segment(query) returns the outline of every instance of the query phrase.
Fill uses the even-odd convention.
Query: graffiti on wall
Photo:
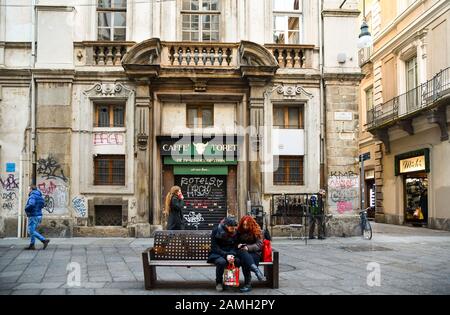
[[[9,174],[5,176],[0,176],[0,210],[4,211],[5,215],[16,215],[18,212],[18,207],[19,185],[19,180],[15,174]]]
[[[78,217],[87,217],[87,202],[85,197],[83,196],[77,196],[72,199],[72,205],[75,212]]]
[[[124,136],[122,133],[102,132],[97,132],[99,133],[94,133],[94,145],[98,146],[99,145],[123,145],[124,141]]]
[[[201,213],[196,213],[192,211],[188,214],[183,216],[187,223],[186,224],[187,226],[191,226],[196,228],[197,229],[201,222],[205,220],[204,219]]]
[[[11,191],[19,188],[19,185],[18,178],[16,178],[14,174],[10,174],[5,178],[1,178],[0,176],[0,185],[1,183],[2,190]]]
[[[352,211],[358,208],[359,200],[359,175],[351,171],[346,172],[331,172],[328,182],[329,192],[329,204],[332,211],[341,214]]]
[[[42,178],[38,180],[38,185],[39,190],[43,193],[45,202],[45,206],[43,210],[51,214],[63,214],[67,212],[68,202],[68,188],[64,181],[60,180],[47,180]]]
[[[186,189],[187,197],[206,197],[210,195],[212,190],[216,188],[220,189],[224,184],[224,180],[214,177],[181,177],[181,187]]]
[[[50,155],[46,158],[42,158],[38,160],[38,164],[37,173],[43,178],[47,180],[52,179],[58,179],[67,182],[68,180],[63,171],[60,165],[56,160],[55,158]]]
[[[46,158],[42,158],[38,160],[37,172],[39,176],[37,181],[37,185],[40,191],[43,193],[45,201],[45,206],[43,210],[50,214],[64,214],[68,212],[69,200],[68,178],[65,175],[63,170],[57,160],[52,156],[50,155]]]

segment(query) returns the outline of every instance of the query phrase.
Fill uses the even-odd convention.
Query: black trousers
[[[225,269],[228,265],[228,263],[226,259],[222,257],[215,259],[214,263],[216,266],[216,284],[222,283],[223,281],[223,277]],[[240,259],[237,257],[235,257],[235,263],[234,263],[236,267],[240,267]]]
[[[309,236],[310,238],[314,237],[314,233],[316,224],[317,221],[318,229],[318,235],[319,237],[323,237],[324,236],[323,225],[323,215],[313,215],[309,217],[309,225],[310,223],[309,231]]]
[[[240,250],[237,255],[240,261],[245,281],[246,286],[247,285],[251,283],[251,265],[255,265],[258,266],[261,258],[258,254],[253,252],[249,253],[250,252],[244,250]]]

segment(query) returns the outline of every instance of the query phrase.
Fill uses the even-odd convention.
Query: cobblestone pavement
[[[309,241],[307,246],[303,240],[278,238],[273,241],[273,247],[280,251],[280,288],[276,290],[257,287],[249,294],[294,294],[298,295],[361,294],[450,294],[450,233],[423,229],[375,224],[374,229],[375,233],[372,241],[366,241],[360,238],[330,238],[324,241],[316,240]],[[47,250],[23,251],[28,240],[10,239],[0,239],[0,294],[26,294],[37,295],[54,294],[59,295],[90,294],[217,294],[214,287],[214,268],[158,268],[158,279],[164,282],[176,284],[149,291],[143,290],[143,275],[141,257],[141,250],[152,245],[152,239],[124,239],[86,238],[52,239]],[[67,267],[70,262],[78,262],[81,267],[81,287],[71,287],[67,285],[68,272]],[[372,275],[371,263],[378,263],[380,268],[380,286],[376,285],[377,277]],[[241,294],[229,291],[228,294]]]

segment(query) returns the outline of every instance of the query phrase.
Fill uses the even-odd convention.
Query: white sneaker
[[[224,290],[223,285],[221,283],[217,283],[219,284],[216,284],[216,291],[221,292]]]

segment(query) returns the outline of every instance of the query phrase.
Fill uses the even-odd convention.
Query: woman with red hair
[[[258,267],[261,257],[263,242],[263,237],[260,226],[259,226],[252,216],[244,216],[240,221],[238,227],[237,239],[238,241],[238,251],[237,256],[240,260],[245,280],[245,285],[239,290],[242,292],[247,292],[251,291],[251,272],[254,272],[259,281],[265,281],[265,277]]]

